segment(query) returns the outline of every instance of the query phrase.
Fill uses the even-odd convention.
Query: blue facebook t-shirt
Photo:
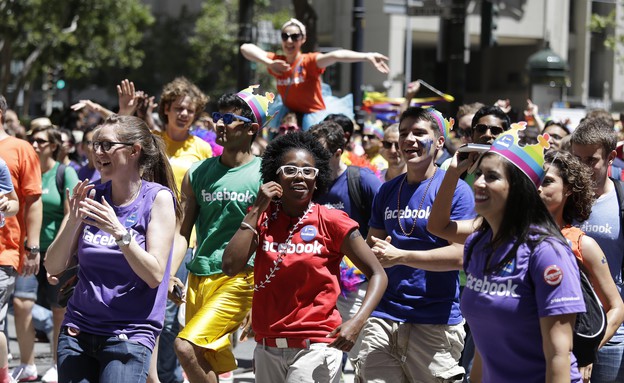
[[[346,170],[334,180],[328,191],[314,201],[319,204],[346,212],[350,217],[358,223],[363,237],[366,238],[368,231],[368,220],[362,214],[362,208],[370,211],[372,202],[382,183],[370,169],[364,168],[360,168],[360,181],[363,204],[368,200],[369,205],[361,207],[353,206],[349,194],[347,172]]]
[[[372,315],[378,317],[406,323],[455,325],[462,322],[462,316],[459,307],[459,271],[440,272],[428,271],[403,265],[397,265],[385,269],[388,277],[388,286],[378,306]],[[399,176],[383,184],[374,200],[369,227],[385,231],[391,238],[391,244],[398,248],[408,250],[429,250],[446,246],[449,242],[428,232],[426,228],[431,207],[446,172],[438,168],[432,178],[424,180],[418,184],[407,184],[406,175]],[[473,193],[464,181],[459,180],[453,197],[451,211],[451,220],[463,220],[475,218]]]

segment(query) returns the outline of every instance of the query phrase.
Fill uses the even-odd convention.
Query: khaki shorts
[[[356,379],[360,382],[415,383],[439,383],[462,382],[465,371],[463,367],[459,366],[459,361],[464,344],[465,332],[463,323],[456,325],[435,325],[402,323],[380,318],[369,318],[362,332],[363,340],[359,355],[355,362]]]
[[[237,329],[251,308],[253,292],[253,273],[250,267],[231,278],[223,274],[217,274],[205,277],[189,274],[186,301],[186,325],[177,336],[205,349],[204,356],[214,370],[218,373],[231,371],[237,368],[236,360],[233,354],[229,334]]]
[[[339,383],[341,374],[342,351],[328,346],[324,343],[314,343],[306,348],[281,348],[264,346],[260,343],[256,347],[254,353],[254,370],[256,383]]]

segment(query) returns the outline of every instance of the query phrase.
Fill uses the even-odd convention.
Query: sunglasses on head
[[[212,115],[213,121],[215,124],[220,120],[222,119],[225,125],[229,125],[230,124],[236,119],[240,120],[247,123],[253,122],[251,120],[245,117],[231,113],[226,113],[222,114],[218,112],[213,112]]]
[[[32,144],[36,143],[41,146],[49,142],[50,141],[40,138],[32,138],[28,141]]]
[[[399,148],[399,143],[397,142],[382,141],[382,144],[385,149],[391,149],[394,145],[394,147],[398,152]]]
[[[489,129],[493,136],[497,136],[503,133],[504,129],[502,127],[483,124],[476,124],[473,129],[477,131],[478,134],[482,135],[486,133]]]
[[[284,165],[279,167],[276,174],[282,173],[285,178],[291,178],[295,177],[300,172],[304,178],[309,179],[315,179],[319,171],[317,168],[311,167],[300,167],[292,165]]]
[[[289,34],[285,32],[282,32],[281,34],[281,38],[284,42],[288,41],[289,37],[293,42],[296,42],[300,40],[303,36],[301,33],[297,33]]]
[[[93,148],[93,149],[96,153],[100,147],[104,152],[108,152],[113,147],[111,146],[118,145],[131,146],[134,144],[132,143],[123,142],[101,141],[92,141],[91,144]]]

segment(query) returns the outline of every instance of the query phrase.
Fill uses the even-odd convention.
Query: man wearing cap
[[[394,255],[374,251],[385,268],[389,282],[383,298],[363,329],[363,342],[355,365],[357,377],[366,382],[450,382],[461,381],[465,371],[458,363],[464,343],[464,321],[459,308],[459,282],[458,271],[462,265],[463,246],[450,243],[429,233],[426,228],[430,210],[445,173],[434,165],[437,152],[441,151],[454,120],[447,121],[437,110],[410,107],[401,115],[399,129],[399,148],[407,166],[407,173],[391,180],[382,185],[373,203],[367,243],[372,246],[385,239],[397,248],[410,251]],[[461,180],[454,191],[451,214],[453,221],[474,218],[474,200],[467,184]]]
[[[193,259],[186,265],[189,271],[188,290],[186,301],[186,325],[175,340],[175,350],[190,382],[218,382],[217,374],[228,373],[237,367],[230,343],[229,336],[243,321],[250,308],[253,291],[253,267],[249,266],[236,276],[229,278],[222,271],[222,254],[229,240],[238,229],[248,209],[255,201],[258,190],[262,183],[260,177],[260,159],[252,154],[251,145],[258,131],[267,120],[268,105],[273,99],[273,94],[268,93],[264,96],[253,94],[254,87],[250,87],[236,94],[226,94],[218,100],[218,112],[213,113],[213,119],[216,125],[217,143],[224,147],[222,155],[195,163],[186,174],[183,181],[181,201],[183,216],[180,233],[188,241],[193,225],[197,226],[197,247]],[[176,252],[181,252],[177,245]]]

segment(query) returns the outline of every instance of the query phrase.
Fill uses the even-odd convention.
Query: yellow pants
[[[205,277],[189,274],[186,301],[186,325],[177,336],[205,349],[204,356],[215,372],[220,373],[235,370],[237,365],[229,338],[229,334],[235,331],[240,325],[251,308],[253,292],[253,269],[249,267],[232,278],[222,274],[217,274]]]

